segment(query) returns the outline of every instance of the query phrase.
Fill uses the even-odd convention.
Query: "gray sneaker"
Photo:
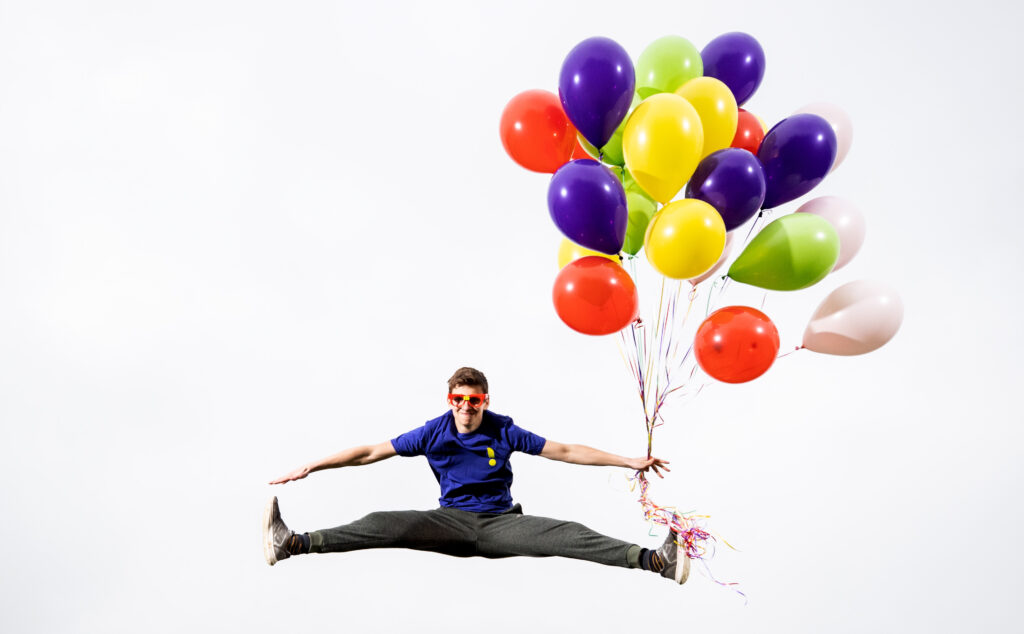
[[[294,533],[286,526],[281,517],[276,496],[273,496],[264,509],[262,528],[264,555],[268,564],[272,565],[291,556],[287,548],[288,542]]]
[[[663,545],[656,552],[664,562],[664,566],[660,572],[661,576],[672,579],[678,584],[686,583],[690,569],[690,559],[686,553],[685,548],[677,542],[675,533],[670,530]]]

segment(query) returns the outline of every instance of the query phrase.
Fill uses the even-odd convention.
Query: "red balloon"
[[[765,132],[756,116],[740,107],[738,110],[738,121],[736,134],[730,146],[736,148],[745,149],[756,155],[763,139],[765,135]]]
[[[563,111],[559,98],[551,92],[537,89],[522,92],[509,101],[502,114],[500,125],[501,140],[506,151],[513,160],[529,170],[546,173],[553,173],[570,159],[577,141],[576,131]]]
[[[570,262],[562,269],[556,278],[553,290],[553,301],[556,312],[566,325],[582,334],[599,335],[612,334],[626,327],[636,318],[638,310],[638,293],[632,278],[618,263],[603,257],[587,256]]]
[[[694,343],[696,359],[703,370],[714,378],[727,383],[743,383],[754,379],[765,373],[775,361],[780,344],[777,328],[765,314],[753,308],[745,306],[729,306],[716,311],[706,318],[697,331]]]

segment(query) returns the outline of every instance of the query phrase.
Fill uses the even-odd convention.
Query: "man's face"
[[[480,425],[483,415],[489,404],[489,399],[486,397],[478,407],[473,407],[467,400],[461,400],[449,404],[456,422],[461,431],[473,431]],[[469,385],[459,385],[452,390],[451,394],[461,395],[482,394],[483,390],[481,386]]]

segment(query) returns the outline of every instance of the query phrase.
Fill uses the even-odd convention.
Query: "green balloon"
[[[656,203],[645,194],[641,192],[627,190],[626,195],[628,214],[628,222],[623,251],[631,255],[635,255],[643,248],[645,235],[648,225],[656,210]]]
[[[653,202],[654,199],[650,197],[634,179],[630,171],[622,166],[609,166],[609,168],[615,176],[619,179],[622,184],[624,189],[627,193],[632,192],[641,194],[649,199]]]
[[[795,213],[777,219],[766,226],[750,243],[731,266],[728,276],[740,282],[771,290],[799,290],[817,283],[827,276],[836,263],[839,253],[839,237],[833,226],[822,217],[804,213]]]
[[[640,187],[627,168],[616,166],[609,166],[609,168],[621,182],[626,194],[628,214],[627,230],[623,248],[623,251],[630,255],[636,255],[643,247],[647,227],[657,208],[657,203]]]
[[[703,63],[698,49],[688,40],[679,36],[666,36],[652,42],[641,54],[636,63],[636,91],[642,99],[661,92],[673,92],[689,80],[703,75]]]

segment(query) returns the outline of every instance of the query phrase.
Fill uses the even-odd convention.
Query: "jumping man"
[[[440,507],[432,510],[375,512],[344,526],[298,534],[290,530],[282,520],[276,496],[267,503],[263,521],[264,555],[270,565],[296,554],[339,552],[375,548],[409,548],[462,557],[561,556],[616,566],[651,570],[682,585],[688,577],[690,562],[671,529],[661,547],[651,550],[597,533],[581,524],[524,514],[519,504],[513,504],[510,489],[513,477],[508,458],[517,451],[574,464],[625,467],[646,473],[650,469],[661,478],[668,462],[657,458],[625,458],[583,445],[568,445],[548,440],[515,425],[511,418],[490,411],[486,376],[474,368],[460,368],[448,381],[450,411],[413,430],[378,445],[354,447],[299,468],[269,483],[280,484],[301,479],[318,470],[369,464],[392,457],[425,455],[441,488]]]

